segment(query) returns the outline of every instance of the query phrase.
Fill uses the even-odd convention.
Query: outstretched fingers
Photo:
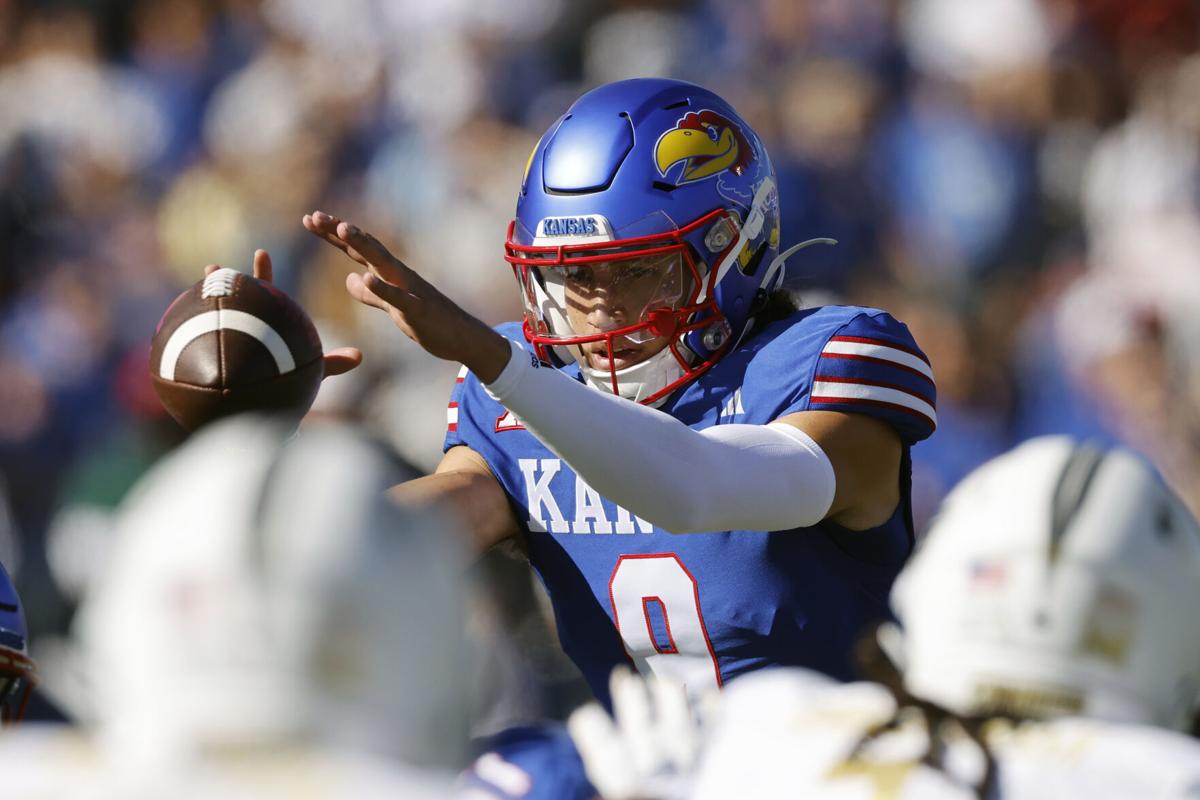
[[[377,294],[368,289],[365,279],[369,274],[365,275],[352,272],[346,276],[346,288],[351,297],[361,303],[385,311],[390,311],[390,305]]]
[[[362,304],[381,310],[388,314],[396,325],[408,336],[415,338],[415,334],[405,314],[410,296],[403,290],[388,284],[371,273],[360,274],[351,272],[346,279],[346,288],[351,297]]]
[[[409,310],[413,298],[409,293],[380,279],[372,273],[350,273],[346,279],[346,286],[350,295],[359,302],[394,315],[398,313],[402,314]]]
[[[337,236],[337,226],[341,221],[323,212],[316,211],[311,214],[305,214],[302,218],[302,223],[304,227],[319,238],[338,249],[363,266],[367,267],[371,266],[365,258]]]
[[[390,253],[387,248],[372,235],[350,223],[341,222],[336,225],[336,236],[348,246],[349,250],[358,253],[368,264],[374,273],[390,284],[403,288],[410,288],[414,274],[405,264]]]
[[[321,211],[317,210],[302,217],[303,226],[308,230],[345,253],[359,264],[366,266],[371,273],[388,285],[397,289],[403,294],[422,286],[419,276],[397,258],[375,237],[357,226]],[[392,299],[383,287],[375,287],[374,293],[388,299]],[[352,291],[356,298],[370,305],[374,304]]]

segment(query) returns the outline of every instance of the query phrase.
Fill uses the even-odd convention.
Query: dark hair
[[[755,322],[753,327],[760,328],[788,317],[800,309],[801,305],[797,296],[791,291],[784,289],[778,289],[768,295],[760,294],[752,311]]]

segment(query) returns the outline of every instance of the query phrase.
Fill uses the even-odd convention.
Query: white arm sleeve
[[[585,482],[602,495],[655,525],[676,533],[740,529],[773,531],[809,526],[823,519],[834,498],[835,475],[828,457],[811,437],[785,422],[762,425],[729,424],[696,431],[667,414],[588,387],[551,368],[540,367],[536,359],[514,342],[508,367],[487,388],[490,395],[519,417],[530,432],[570,465]]]

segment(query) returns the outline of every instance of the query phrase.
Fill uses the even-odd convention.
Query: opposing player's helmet
[[[1008,712],[1023,716],[1077,715],[1182,728],[1192,715],[1200,682],[1200,630],[1194,617],[1200,605],[1200,526],[1152,468],[1129,451],[1082,445],[1065,436],[1034,439],[978,469],[949,495],[926,540],[893,586],[892,603],[903,628],[901,660],[910,692],[964,714]]]
[[[708,369],[745,333],[765,298],[783,279],[778,259],[779,215],[775,173],[760,138],[729,104],[709,90],[686,82],[662,79],[635,79],[604,85],[580,97],[544,135],[529,158],[506,246],[506,259],[513,265],[525,304],[525,334],[544,360],[552,347],[561,359],[577,358],[588,382],[638,402],[655,403]],[[605,292],[605,318],[572,325],[572,292]],[[666,339],[666,346],[650,358],[625,366],[618,355],[626,349]],[[603,344],[608,354],[599,368],[585,358],[580,345]]]
[[[5,569],[0,564],[0,724],[12,724],[21,719],[37,679],[35,666],[28,654],[27,631],[20,600]]]
[[[178,748],[319,742],[386,754],[430,767],[459,768],[465,760],[468,660],[462,630],[463,589],[454,533],[434,515],[402,511],[384,495],[404,475],[386,454],[347,428],[314,425],[291,440],[292,422],[245,415],[212,423],[162,463],[137,488],[119,518],[119,537],[109,570],[82,607],[76,631],[82,645],[82,670],[104,680],[93,692],[93,720],[116,746]]]

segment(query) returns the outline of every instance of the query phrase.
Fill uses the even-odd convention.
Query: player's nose
[[[587,314],[587,323],[596,330],[605,331],[626,325],[624,309],[607,298],[602,298],[593,303]]]

